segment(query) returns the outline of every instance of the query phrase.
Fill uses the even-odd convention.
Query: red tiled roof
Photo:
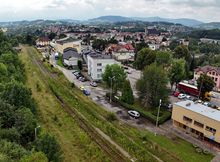
[[[207,66],[197,68],[196,70],[195,68],[195,72],[198,72],[202,71],[204,73],[208,73],[210,71],[215,70],[219,75],[220,73],[220,68],[219,67],[215,67],[207,65]]]

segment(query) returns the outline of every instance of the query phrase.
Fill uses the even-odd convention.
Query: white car
[[[192,97],[188,95],[186,95],[186,99],[188,100],[192,100]]]
[[[186,96],[185,94],[179,94],[178,97],[179,99],[183,99],[187,97]]]
[[[136,111],[132,110],[129,110],[128,113],[129,115],[135,118],[139,118],[140,117],[140,113]]]

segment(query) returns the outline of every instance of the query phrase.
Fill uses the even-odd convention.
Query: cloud
[[[220,0],[16,0],[16,2],[13,0],[0,0],[0,21],[14,20],[21,19],[34,19],[39,18],[52,19],[63,18],[84,19],[91,18],[104,15],[113,15],[132,16],[136,17],[137,16],[143,17],[152,16],[157,16],[173,18],[178,18],[182,17],[189,18],[193,18],[205,21],[220,21]]]

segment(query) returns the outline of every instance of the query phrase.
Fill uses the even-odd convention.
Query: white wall
[[[94,80],[102,80],[102,74],[104,73],[106,65],[119,64],[121,64],[113,59],[95,59],[90,56],[88,56],[88,73],[90,77]],[[101,64],[101,66],[96,65],[98,64]],[[101,69],[101,71],[98,70]]]

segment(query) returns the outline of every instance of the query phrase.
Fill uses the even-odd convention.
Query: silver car
[[[129,110],[128,113],[129,115],[135,118],[139,118],[140,117],[140,113],[134,110]]]

